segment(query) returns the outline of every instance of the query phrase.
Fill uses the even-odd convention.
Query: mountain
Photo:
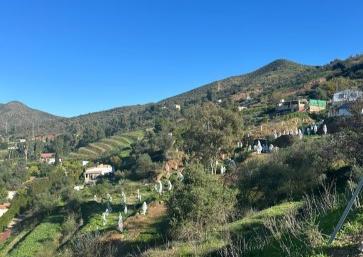
[[[279,86],[288,86],[300,84],[320,76],[321,67],[310,66],[298,64],[294,62],[282,59],[279,59],[253,72],[241,75],[231,77],[211,83],[171,98],[164,100],[164,102],[172,101],[175,102],[184,102],[188,103],[199,102],[208,95],[208,92],[214,92],[216,98],[220,99],[231,98],[238,100],[246,98],[246,94],[252,95],[257,91],[262,89],[265,90],[269,88],[275,88]]]
[[[13,101],[8,103],[0,105],[0,134],[5,135],[6,133],[19,135],[22,134],[32,135],[34,130],[34,135],[37,135],[37,133],[45,134],[46,133],[61,133],[65,127],[64,118],[59,117],[45,112],[33,109],[20,102],[16,101]]]
[[[112,135],[119,131],[126,131],[153,126],[156,118],[170,118],[175,119],[181,116],[171,108],[164,109],[164,107],[171,107],[176,104],[181,105],[183,109],[207,101],[216,101],[220,99],[224,102],[229,102],[236,105],[259,106],[272,106],[282,98],[286,99],[291,98],[311,96],[317,98],[324,98],[328,99],[335,90],[350,87],[363,87],[363,55],[358,55],[344,60],[335,60],[324,66],[312,66],[299,64],[285,59],[276,60],[250,73],[231,77],[210,83],[179,95],[165,99],[157,103],[122,107],[95,113],[91,113],[71,118],[63,118],[32,109],[19,102],[12,102],[5,104],[0,104],[0,135],[4,135],[6,124],[9,133],[16,135],[31,135],[34,127],[35,134],[58,133],[69,132],[73,134],[81,134],[86,130],[97,128],[93,133],[99,138]]]

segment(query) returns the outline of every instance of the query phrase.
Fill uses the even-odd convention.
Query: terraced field
[[[89,144],[88,146],[79,148],[77,152],[73,152],[68,156],[72,159],[93,160],[101,156],[105,155],[114,151],[125,151],[125,154],[127,154],[129,148],[132,143],[143,137],[143,131],[134,131],[130,132],[112,136],[112,137],[102,139],[98,142]]]

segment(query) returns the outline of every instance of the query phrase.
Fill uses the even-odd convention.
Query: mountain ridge
[[[58,116],[31,108],[19,101],[12,101],[5,104],[0,104],[0,124],[9,124],[7,130],[19,134],[29,134],[29,130],[35,125],[39,134],[50,133],[62,133],[67,129],[73,133],[79,133],[91,126],[99,126],[109,130],[110,136],[118,130],[127,130],[154,126],[155,110],[162,116],[162,108],[177,104],[183,107],[202,103],[204,101],[216,101],[220,99],[224,101],[233,101],[237,104],[246,104],[246,98],[257,98],[256,102],[272,103],[270,99],[272,94],[278,91],[283,94],[285,90],[293,94],[293,92],[306,91],[304,87],[313,81],[323,78],[334,78],[334,76],[344,76],[349,77],[352,72],[360,77],[363,60],[362,54],[343,60],[335,60],[323,66],[316,66],[301,64],[285,59],[277,59],[251,72],[233,76],[211,82],[183,93],[152,103],[117,107],[102,111],[89,113],[67,118]],[[4,134],[5,127],[0,125],[0,134]]]

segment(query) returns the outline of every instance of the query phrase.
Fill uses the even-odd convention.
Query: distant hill
[[[61,133],[65,127],[64,118],[58,117],[45,112],[33,109],[20,102],[16,101],[13,101],[8,103],[0,105],[0,134],[5,135],[6,133],[11,134],[18,134],[16,135],[25,134],[30,136],[34,133],[35,137],[39,133],[43,134],[50,133]]]
[[[7,123],[8,134],[17,135],[31,135],[34,127],[35,134],[58,133],[68,132],[79,135],[90,129],[97,128],[96,130],[87,133],[99,134],[98,139],[107,136],[111,136],[117,133],[153,126],[156,118],[178,119],[181,115],[170,107],[176,104],[181,105],[183,109],[207,101],[217,102],[220,98],[221,102],[230,102],[236,105],[242,105],[251,106],[255,105],[266,106],[272,106],[281,98],[311,97],[328,99],[332,93],[336,90],[348,87],[363,87],[363,55],[359,55],[343,60],[335,60],[324,66],[312,66],[299,64],[288,60],[280,59],[272,62],[250,73],[231,77],[213,82],[182,94],[168,98],[157,103],[116,108],[109,110],[87,114],[71,118],[58,117],[50,114],[32,109],[19,102],[12,102],[5,104],[0,104],[0,135],[4,135]]]

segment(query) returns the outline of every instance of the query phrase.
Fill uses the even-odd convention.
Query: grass
[[[41,224],[40,224],[21,241],[19,243],[8,255],[10,257],[30,257],[34,256],[38,253],[44,249],[45,245],[49,244],[53,244],[57,245],[59,240],[61,236],[61,225],[63,221],[64,217],[61,215],[55,215],[45,218]]]
[[[252,226],[261,225],[263,225],[264,221],[269,218],[276,217],[280,217],[284,215],[286,215],[286,213],[296,212],[297,210],[303,206],[303,202],[299,201],[300,202],[286,202],[255,213],[248,215],[242,219],[229,224],[229,229],[232,231],[240,231],[244,230],[244,228]]]
[[[93,201],[93,196],[91,192],[91,188],[87,188],[83,193],[83,197],[85,201],[82,205],[82,214],[85,221],[85,224],[82,229],[83,232],[116,230],[117,226],[119,213],[122,213],[124,221],[129,217],[133,216],[139,212],[142,203],[139,203],[137,199],[137,189],[139,189],[142,197],[142,202],[146,201],[148,204],[156,199],[156,192],[152,190],[151,185],[145,185],[139,182],[128,180],[124,180],[122,184],[114,186],[108,192],[112,197],[112,201],[111,206],[112,210],[107,219],[107,225],[103,226],[102,214],[107,209],[107,202],[97,202]],[[124,214],[124,204],[122,203],[123,199],[121,197],[121,190],[125,193],[127,198],[128,214]],[[103,195],[105,199],[106,190]]]

